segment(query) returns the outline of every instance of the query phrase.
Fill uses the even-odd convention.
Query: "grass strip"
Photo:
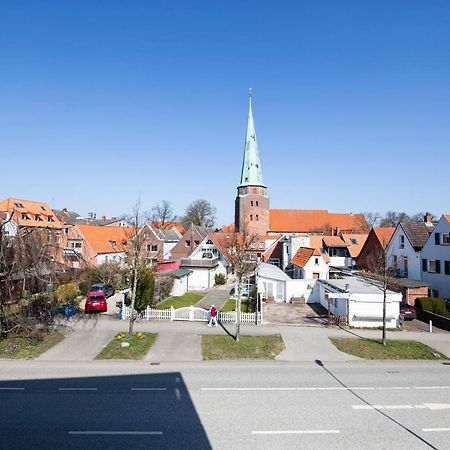
[[[177,296],[171,297],[156,305],[156,309],[160,310],[170,308],[172,305],[176,309],[193,305],[199,302],[203,298],[203,294],[194,293],[192,292],[188,292],[182,296],[176,297]]]
[[[147,354],[154,343],[158,335],[157,333],[148,333],[136,332],[130,340],[127,333],[118,333],[96,357],[97,360],[112,359],[117,359],[138,360]],[[123,342],[130,343],[129,347],[121,347]]]
[[[274,335],[258,336],[240,336],[240,341],[236,342],[233,338],[228,336],[206,335],[202,335],[202,352],[204,360],[231,360],[244,359],[248,360],[259,359],[274,359],[285,347],[283,340],[279,333]]]
[[[36,357],[48,350],[64,339],[63,334],[56,330],[50,330],[49,332],[44,334],[41,338],[21,337],[13,334],[4,339],[0,339],[0,358],[23,359],[31,359]]]
[[[385,359],[394,360],[437,360],[448,359],[445,355],[419,342],[411,340],[388,340],[384,347],[381,340],[373,339],[337,338],[330,338],[331,342],[335,345],[337,349],[345,353],[365,359],[374,360],[381,360]]]

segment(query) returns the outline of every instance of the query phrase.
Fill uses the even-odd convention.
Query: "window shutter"
[[[423,272],[427,272],[427,259],[422,259],[422,270]]]
[[[436,273],[440,273],[440,260],[436,260],[435,262],[436,266]]]
[[[440,245],[440,233],[436,233],[434,234],[435,238],[435,245]]]
[[[446,275],[450,275],[450,261],[445,261],[445,265],[444,263],[445,268],[444,270]]]

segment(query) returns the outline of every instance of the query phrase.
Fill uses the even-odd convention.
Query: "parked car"
[[[90,293],[86,300],[85,307],[85,313],[100,312],[107,312],[107,303],[105,295],[100,291]]]
[[[89,290],[88,296],[92,293],[99,292],[103,292],[105,298],[109,298],[115,294],[115,291],[113,287],[109,284],[102,283],[98,283],[91,286]]]
[[[416,308],[406,303],[400,303],[400,316],[405,320],[412,320],[417,318]]]

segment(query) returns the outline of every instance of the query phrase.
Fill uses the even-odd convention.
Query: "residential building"
[[[439,297],[450,300],[450,214],[444,214],[437,223],[433,231],[421,251],[421,272],[422,280],[428,283],[430,287],[430,295],[434,297]]]
[[[434,227],[430,220],[429,222],[402,222],[398,224],[390,240],[386,249],[387,263],[392,272],[395,276],[417,280],[421,280],[421,251]]]
[[[300,247],[292,259],[291,263],[293,267],[292,278],[297,279],[329,279],[329,260],[328,255],[321,253],[317,248]]]
[[[371,229],[365,242],[360,251],[356,261],[356,268],[363,270],[370,270],[383,254],[395,230],[395,227],[379,227]]]
[[[113,262],[123,265],[127,254],[129,250],[129,242],[132,238],[134,234],[134,229],[127,227],[103,227],[95,225],[80,224],[68,228],[64,241],[64,255],[67,265],[73,268],[96,267],[102,264]]]
[[[145,260],[148,265],[153,265],[159,262],[171,259],[171,251],[181,239],[181,235],[176,228],[169,229],[157,228],[152,224],[145,224],[140,231],[144,236],[145,240],[143,243],[141,251],[141,257]]]
[[[207,236],[208,232],[206,228],[198,226],[192,224],[184,234],[178,242],[171,250],[171,259],[176,260],[183,258],[188,258],[190,255],[204,239]]]

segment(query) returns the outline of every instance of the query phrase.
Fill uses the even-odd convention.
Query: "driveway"
[[[264,315],[263,320],[265,324],[278,325],[287,325],[318,326],[322,326],[327,324],[327,311],[319,304],[286,303],[285,303],[269,303],[264,305]]]

